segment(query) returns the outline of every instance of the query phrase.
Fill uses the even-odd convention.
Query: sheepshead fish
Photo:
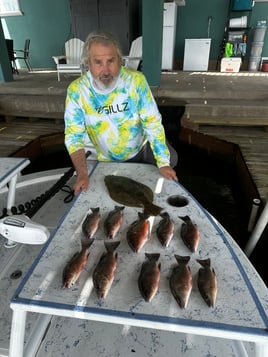
[[[199,242],[200,238],[200,234],[196,224],[193,223],[189,216],[184,216],[186,217],[178,217],[184,221],[181,226],[181,237],[184,243],[189,249],[192,252],[196,252]]]
[[[159,223],[158,228],[157,226],[156,233],[158,238],[163,247],[168,247],[169,244],[173,236],[174,232],[174,221],[172,220],[167,212],[165,212],[159,215],[163,218],[162,219]]]
[[[114,252],[120,243],[120,241],[108,241],[104,242],[106,250],[102,255],[93,273],[93,284],[99,299],[105,299],[108,293],[113,282],[117,265],[117,261],[118,253]]]
[[[90,253],[89,254],[89,249],[92,244],[94,240],[95,239],[85,239],[85,238],[81,240],[82,246],[82,250],[79,252],[75,253],[71,259],[64,268],[62,276],[63,288],[69,288],[75,284],[76,282],[79,283],[79,279],[80,275],[86,264]]]
[[[113,239],[115,237],[119,230],[123,220],[123,211],[125,207],[123,206],[115,206],[114,210],[110,211],[107,217],[104,222],[104,230],[106,235],[109,239]]]
[[[148,240],[150,228],[150,223],[146,214],[139,212],[138,215],[139,218],[132,223],[129,227],[127,231],[127,241],[130,247],[134,252],[138,253],[146,242]]]
[[[145,255],[147,259],[143,262],[142,266],[138,280],[138,284],[140,292],[142,296],[146,302],[150,302],[154,297],[158,289],[160,278],[161,263],[157,263],[158,260],[160,256],[160,254],[156,253],[153,254],[145,253]]]
[[[197,262],[203,266],[199,269],[198,276],[198,287],[201,295],[209,307],[214,307],[215,305],[217,293],[217,283],[216,274],[213,267],[212,269],[211,266],[211,262],[209,258],[207,259],[202,260],[197,258]]]
[[[182,308],[186,308],[188,303],[192,288],[193,283],[192,280],[192,276],[190,268],[188,265],[189,259],[190,261],[190,256],[183,256],[175,255],[178,265],[173,268],[172,274],[169,281],[171,292],[178,304]]]
[[[98,206],[97,208],[91,208],[92,213],[87,214],[87,215],[82,224],[82,230],[84,234],[87,238],[92,238],[98,229],[101,217],[99,211],[100,210]]]
[[[147,186],[141,183],[131,179],[127,177],[111,175],[107,175],[104,179],[107,188],[110,196],[113,200],[126,206],[137,207],[143,207],[146,214],[150,216],[157,216],[162,210],[162,208],[158,206],[153,204],[154,195],[152,190]]]

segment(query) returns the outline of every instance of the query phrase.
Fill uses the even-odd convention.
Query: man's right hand
[[[82,173],[84,174],[78,174],[74,185],[73,187],[74,191],[74,195],[77,195],[81,189],[84,192],[86,192],[88,188],[90,180],[88,174],[86,173]]]

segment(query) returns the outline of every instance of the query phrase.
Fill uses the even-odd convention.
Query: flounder
[[[147,186],[141,183],[124,176],[107,175],[104,179],[107,188],[110,196],[113,200],[121,204],[132,207],[140,207],[144,208],[144,213],[150,216],[155,216],[159,215],[163,208],[153,204],[154,195],[152,190]]]

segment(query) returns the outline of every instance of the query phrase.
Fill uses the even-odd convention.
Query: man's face
[[[118,55],[116,48],[113,44],[106,45],[100,44],[102,43],[92,42],[90,49],[90,57],[88,63],[90,71],[98,87],[105,89],[108,89],[113,87],[118,77],[120,71],[121,65],[121,59]]]

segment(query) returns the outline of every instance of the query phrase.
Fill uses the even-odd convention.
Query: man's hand
[[[176,173],[172,167],[170,166],[164,166],[159,169],[162,176],[164,176],[166,178],[171,180],[172,179],[176,181],[178,181],[178,179],[176,175]]]
[[[86,173],[82,173],[84,174],[78,174],[74,185],[73,187],[74,191],[74,195],[77,195],[81,189],[84,192],[86,192],[89,185],[90,180],[88,174]]]
[[[87,189],[89,185],[89,179],[86,161],[86,158],[84,149],[81,149],[71,154],[71,159],[76,170],[77,176],[75,183],[73,187],[74,191],[74,195],[77,195],[80,190],[84,191],[83,192],[87,191]]]

